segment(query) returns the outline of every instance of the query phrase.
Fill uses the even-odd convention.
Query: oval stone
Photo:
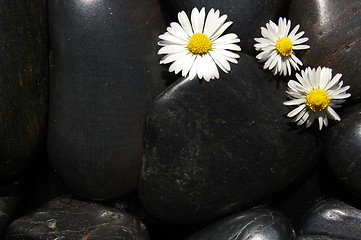
[[[59,175],[74,193],[88,199],[101,200],[114,198],[128,193],[136,188],[141,165],[142,145],[142,128],[147,107],[165,87],[165,82],[162,78],[163,67],[158,64],[157,47],[158,36],[165,26],[157,1],[80,1],[76,0],[64,1],[50,0],[49,5],[51,56],[50,95],[50,105],[47,150],[52,165]]]
[[[325,139],[324,154],[326,161],[338,180],[342,182],[351,191],[361,197],[361,147],[361,104],[357,104],[348,108],[347,108],[342,116],[342,121],[333,127],[329,129],[328,133]]]
[[[178,222],[194,222],[213,219],[253,204],[257,201],[289,184],[315,162],[314,158],[318,143],[310,131],[298,128],[285,117],[289,109],[281,103],[286,100],[285,83],[262,71],[254,57],[242,54],[238,64],[233,66],[230,74],[221,74],[221,78],[208,83],[204,81],[192,80],[179,80],[160,95],[151,107],[145,122],[144,137],[145,148],[143,164],[138,191],[141,201],[147,210],[161,219]]]
[[[82,240],[89,239],[131,239],[148,240],[150,239],[146,228],[142,222],[128,213],[122,212],[96,203],[84,202],[68,198],[55,199],[45,204],[33,212],[26,215],[16,220],[9,225],[6,235],[6,240],[25,239],[34,239],[38,240],[53,239],[77,239]]]
[[[0,47],[1,51],[0,66],[0,179],[14,174],[20,171],[32,160],[38,157],[44,150],[45,136],[47,120],[48,96],[48,53],[47,10],[46,1],[42,0],[28,0],[22,1],[4,0],[0,2]]]
[[[296,236],[290,221],[282,214],[273,210],[263,209],[254,209],[238,213],[218,221],[185,239],[188,240],[230,240],[228,239],[237,240],[264,239],[281,240],[292,240],[296,239]]]
[[[337,239],[338,238],[346,240],[354,240],[361,239],[361,211],[341,201],[334,199],[328,199],[315,206],[308,211],[305,215],[302,220],[297,227],[297,236],[307,236],[318,235],[330,237]]]
[[[220,10],[221,15],[225,14],[228,16],[227,21],[233,21],[229,31],[237,34],[240,39],[240,43],[239,44],[242,49],[242,52],[249,54],[256,55],[254,47],[255,42],[253,38],[260,37],[261,32],[260,27],[265,25],[270,20],[277,21],[279,16],[283,16],[286,15],[289,3],[289,0],[230,0],[226,1],[218,0],[160,0],[161,4],[163,5],[167,15],[170,15],[171,21],[178,21],[177,16],[177,12],[185,11],[189,18],[192,9],[196,6],[199,10],[204,6],[207,13],[212,8]]]
[[[360,24],[361,20],[361,1],[347,1],[321,0],[312,0],[308,1],[298,0],[294,0],[291,4],[289,12],[289,16],[293,22],[301,25],[301,29],[305,32],[305,36],[309,38],[307,44],[311,46],[305,53],[301,59],[305,66],[315,67],[322,66],[330,67],[334,70],[334,74],[339,73],[343,74],[342,79],[346,85],[352,86],[349,91],[352,95],[349,100],[359,100],[361,97],[361,85],[359,77],[361,74],[361,64],[359,60],[361,57],[361,28]]]

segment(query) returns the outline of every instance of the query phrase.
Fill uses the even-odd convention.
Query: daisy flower
[[[347,86],[342,87],[343,83],[340,79],[342,75],[338,73],[332,79],[332,69],[324,67],[320,67],[311,69],[309,67],[301,71],[301,75],[297,73],[296,77],[298,81],[290,80],[288,83],[288,89],[287,93],[291,100],[285,102],[282,104],[289,106],[299,106],[288,113],[287,117],[294,117],[293,121],[299,126],[306,123],[306,127],[311,126],[314,120],[318,119],[319,127],[320,131],[322,129],[323,125],[328,126],[328,118],[339,121],[341,120],[340,116],[335,112],[334,108],[339,108],[346,98],[350,97],[352,95],[345,92],[351,87]]]
[[[197,75],[199,79],[203,79],[208,82],[212,79],[219,78],[219,74],[217,66],[225,72],[229,72],[231,68],[229,62],[236,63],[239,55],[231,51],[239,51],[242,49],[236,44],[240,41],[237,35],[233,33],[226,34],[221,36],[224,32],[233,22],[226,22],[227,15],[220,16],[220,11],[211,9],[208,13],[206,18],[204,7],[199,11],[195,7],[192,11],[190,20],[184,11],[178,13],[178,17],[179,23],[172,22],[165,33],[159,36],[161,40],[157,43],[162,46],[158,53],[166,55],[160,60],[160,64],[165,64],[172,63],[169,68],[169,72],[181,73],[183,77],[187,77],[188,79],[192,79]]]
[[[295,56],[294,50],[298,50],[307,49],[311,46],[301,44],[307,42],[309,38],[300,38],[304,35],[304,31],[297,33],[299,26],[298,24],[290,33],[291,21],[284,18],[279,18],[278,25],[271,21],[266,24],[266,28],[261,27],[261,33],[264,38],[255,38],[255,41],[259,43],[254,45],[255,49],[262,52],[255,57],[262,62],[265,62],[264,69],[274,70],[273,71],[274,76],[278,73],[285,76],[287,75],[291,75],[291,65],[294,69],[299,70],[299,66],[298,65],[302,66],[302,62]]]

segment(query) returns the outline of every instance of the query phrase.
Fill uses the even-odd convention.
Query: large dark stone
[[[255,42],[253,38],[260,37],[261,32],[260,27],[265,25],[270,20],[277,21],[280,16],[285,16],[288,10],[289,0],[227,0],[229,1],[220,0],[160,0],[161,4],[163,5],[166,12],[170,15],[171,21],[178,21],[177,17],[177,13],[181,11],[185,11],[189,17],[192,9],[196,7],[200,9],[205,6],[207,12],[212,8],[219,9],[222,15],[226,14],[228,16],[227,21],[232,21],[233,23],[229,31],[237,34],[240,39],[240,43],[239,44],[242,49],[242,52],[254,55],[257,55],[254,46]]]
[[[311,236],[302,236],[297,238],[297,240],[343,240],[345,239],[336,238],[327,236],[317,235],[313,235]]]
[[[229,74],[222,74],[220,79],[208,83],[196,80],[188,81],[180,80],[163,92],[152,106],[146,119],[144,132],[145,156],[140,178],[139,191],[140,198],[146,209],[156,216],[167,221],[186,222],[194,222],[213,219],[253,204],[257,201],[289,184],[314,163],[317,142],[314,136],[301,128],[296,128],[285,115],[290,110],[281,103],[286,99],[285,90],[285,83],[264,72],[253,57],[241,54],[240,61]]]
[[[48,69],[47,22],[47,9],[45,0],[2,0],[0,3],[0,47],[1,51],[0,64],[0,178],[14,174],[22,169],[44,149],[44,145],[47,116],[48,80],[47,81]]]
[[[83,202],[67,198],[56,199],[44,205],[35,211],[26,215],[16,220],[9,225],[6,236],[8,240],[31,239],[35,240],[58,239],[129,239],[144,240],[149,238],[146,228],[141,221],[129,214],[95,203]]]
[[[357,104],[347,109],[345,114],[342,115],[343,118],[341,122],[329,129],[328,133],[325,139],[324,154],[328,164],[339,181],[343,182],[347,188],[361,197],[361,147],[361,104]]]
[[[346,240],[356,240],[361,239],[361,211],[345,203],[338,200],[333,199],[329,199],[315,206],[307,212],[303,219],[297,227],[297,235],[300,236],[306,235],[305,236],[319,235],[329,237],[337,239],[338,238]]]
[[[250,210],[236,214],[221,220],[203,229],[197,233],[187,238],[186,240],[243,240],[269,239],[276,240],[292,240],[296,239],[295,233],[289,220],[282,214],[275,211],[263,209],[253,209],[255,210]]]
[[[298,0],[292,0],[289,13],[291,20],[295,23],[299,23],[304,31],[309,40],[307,44],[311,46],[310,50],[306,51],[301,59],[305,66],[315,67],[320,66],[324,66],[332,68],[334,73],[343,73],[342,79],[346,85],[352,86],[349,91],[352,95],[349,100],[361,99],[361,85],[359,76],[361,75],[361,64],[359,60],[361,57],[361,28],[360,24],[361,20],[361,1],[356,1],[313,0],[308,1]]]
[[[142,0],[138,1],[81,1],[75,0],[65,1],[49,0],[51,58],[50,93],[50,106],[47,149],[51,163],[57,172],[73,192],[88,199],[101,200],[113,198],[128,193],[136,188],[141,164],[142,146],[142,130],[146,109],[165,86],[165,81],[161,77],[161,73],[164,68],[158,64],[157,47],[158,36],[164,29],[164,23],[157,1]]]

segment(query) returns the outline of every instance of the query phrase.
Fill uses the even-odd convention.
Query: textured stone
[[[299,240],[345,240],[343,239],[337,238],[325,236],[319,235],[314,235],[310,236],[302,236],[296,239]]]
[[[142,144],[142,128],[147,107],[165,87],[165,81],[160,77],[164,68],[158,64],[157,47],[158,36],[165,26],[157,1],[114,1],[110,0],[100,1],[80,1],[76,0],[64,1],[49,0],[49,6],[51,57],[50,94],[50,105],[47,149],[50,161],[59,175],[73,192],[88,199],[101,200],[114,198],[128,193],[136,188],[141,164]]]
[[[218,0],[160,0],[167,14],[169,14],[172,21],[177,21],[177,13],[184,10],[189,16],[192,9],[196,7],[200,9],[205,6],[207,12],[212,8],[219,9],[222,15],[225,14],[228,16],[227,20],[233,22],[233,25],[231,26],[229,31],[237,34],[240,39],[240,45],[242,49],[242,52],[254,55],[256,54],[254,47],[255,41],[253,39],[260,36],[260,27],[265,25],[270,20],[277,21],[280,16],[286,15],[289,3],[289,0],[230,0],[226,1]]]
[[[333,199],[329,199],[310,209],[306,214],[303,219],[297,227],[297,235],[300,236],[306,235],[304,236],[321,235],[327,237],[331,237],[331,239],[336,239],[338,238],[346,240],[352,240],[361,239],[361,211],[345,203],[338,200]]]
[[[4,0],[0,2],[0,47],[1,51],[0,64],[0,178],[4,178],[20,171],[44,149],[45,133],[47,120],[48,72],[47,20],[46,16],[47,10],[45,0]]]
[[[296,239],[295,233],[289,220],[285,216],[278,212],[264,209],[254,209],[235,214],[219,221],[203,229],[197,233],[187,238],[186,240],[243,240],[269,239],[276,240],[292,240]]]
[[[105,240],[118,239],[129,239],[142,240],[149,239],[147,231],[143,223],[133,216],[102,205],[101,204],[84,202],[72,199],[62,198],[64,199],[56,199],[44,205],[35,211],[24,216],[16,220],[9,225],[6,236],[6,240],[32,239],[36,240],[55,239],[101,239]]]
[[[333,127],[329,129],[328,133],[325,139],[324,154],[328,164],[336,176],[338,180],[344,183],[347,188],[361,197],[361,147],[361,103],[348,108],[342,116],[342,121]]]
[[[281,82],[262,71],[254,58],[241,53],[240,61],[229,74],[221,74],[221,78],[210,83],[194,80],[190,81],[180,80],[163,92],[151,107],[145,122],[144,139],[145,144],[144,159],[138,191],[141,200],[146,209],[156,216],[167,221],[186,222],[194,222],[212,219],[253,204],[257,201],[289,184],[314,163],[317,141],[309,131],[298,128],[284,115],[290,110],[281,103],[285,100],[285,82]]]
[[[361,28],[360,24],[361,20],[361,1],[347,1],[321,0],[312,0],[308,1],[298,0],[292,0],[289,13],[290,19],[295,23],[300,24],[309,40],[307,44],[311,46],[310,50],[307,50],[301,59],[305,66],[315,67],[320,66],[324,66],[332,68],[335,72],[344,74],[342,79],[346,85],[352,86],[349,91],[352,95],[349,100],[357,100],[361,98],[361,84],[359,80],[361,73],[361,64],[359,60],[361,57]]]

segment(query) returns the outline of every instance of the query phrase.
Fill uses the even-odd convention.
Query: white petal
[[[201,33],[203,32],[203,28],[205,19],[205,8],[203,7],[200,12],[199,12],[197,8],[193,8],[192,12],[191,13],[191,21],[194,34],[195,33]]]
[[[297,39],[299,40],[292,41],[294,46],[295,45],[301,44],[309,40],[309,39],[305,37],[306,38]]]
[[[236,51],[240,51],[241,49],[238,45],[234,44],[216,44],[211,47],[214,49],[224,49]]]
[[[182,27],[189,37],[191,37],[193,34],[192,28],[188,17],[184,11],[183,11],[179,13],[178,14],[178,19]]]
[[[301,50],[308,49],[311,47],[308,45],[295,45],[297,46],[293,46],[293,50]]]
[[[304,104],[301,105],[294,109],[286,115],[288,116],[286,117],[293,117],[299,113],[304,109],[305,109],[306,105]]]
[[[176,36],[172,35],[167,32],[163,34],[158,37],[163,40],[168,41],[174,44],[185,45],[189,44],[188,43],[188,42]]]
[[[223,34],[226,29],[234,23],[230,21],[228,22],[227,22],[224,24],[216,31],[210,36],[211,41],[215,40],[216,39]]]
[[[197,55],[189,54],[186,56],[187,58],[184,64],[182,72],[182,76],[185,77],[187,76],[191,68],[194,63],[196,56]]]
[[[167,45],[169,46],[165,46],[159,49],[158,54],[169,54],[182,52],[186,51],[186,50],[185,46],[181,45]]]
[[[176,61],[178,59],[183,57],[187,55],[188,53],[187,51],[183,51],[181,52],[176,53],[172,54],[169,54],[165,56],[161,59],[160,64],[168,64],[168,63]]]
[[[288,106],[295,105],[299,105],[305,103],[305,99],[294,99],[284,102],[283,103],[283,104]]]
[[[326,85],[324,89],[327,91],[327,90],[331,88],[338,83],[342,76],[343,75],[339,73],[335,75],[330,82]]]
[[[226,72],[226,73],[230,71],[231,68],[230,65],[226,59],[223,55],[218,53],[215,51],[210,51],[209,53],[210,55],[218,66],[220,67],[222,71]]]
[[[326,111],[330,119],[331,119],[339,121],[341,120],[340,116],[334,111],[332,107],[328,106],[327,105]]]
[[[227,44],[236,43],[240,41],[237,35],[233,33],[229,33],[227,34],[226,34],[217,39],[216,39],[211,43],[218,44]]]
[[[295,36],[300,26],[301,25],[296,25],[292,31],[290,32],[289,37],[290,39],[294,39]]]

